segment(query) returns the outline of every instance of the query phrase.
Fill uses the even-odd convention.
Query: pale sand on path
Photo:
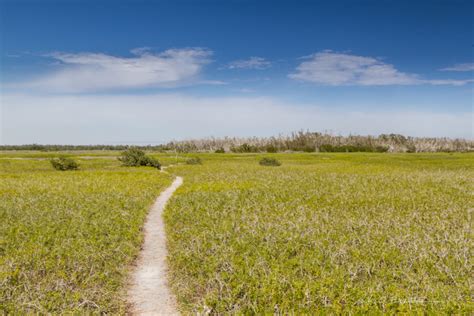
[[[131,313],[134,315],[179,315],[175,299],[170,290],[167,281],[167,267],[166,260],[167,256],[166,239],[162,214],[166,204],[173,194],[176,189],[182,184],[183,180],[181,177],[176,177],[171,186],[161,193],[152,207],[147,217],[144,227],[144,243],[135,268],[132,274],[128,294],[128,299],[131,306]]]

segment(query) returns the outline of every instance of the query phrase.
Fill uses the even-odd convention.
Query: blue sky
[[[391,132],[422,136],[473,137],[473,5],[471,1],[64,1],[4,1],[0,2],[2,143],[128,143],[159,142],[175,139],[217,136],[265,136],[305,129],[343,134],[375,134]]]

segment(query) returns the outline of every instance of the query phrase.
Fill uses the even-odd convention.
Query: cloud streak
[[[474,63],[463,63],[461,64],[457,64],[453,66],[440,69],[442,71],[448,71],[465,72],[474,71]]]
[[[271,62],[267,61],[265,58],[259,57],[250,57],[249,59],[243,60],[237,60],[230,63],[229,62],[228,68],[231,69],[255,69],[260,70],[268,68],[271,66]]]
[[[17,85],[17,87],[49,92],[62,92],[66,93],[89,92],[120,89],[130,89],[154,87],[170,87],[188,84],[196,81],[204,66],[210,62],[211,51],[200,48],[172,49],[156,54],[149,52],[146,48],[132,49],[133,58],[118,57],[100,53],[67,53],[59,52],[46,55],[60,63],[57,70],[34,79]]]
[[[306,57],[304,61],[298,65],[294,73],[289,74],[288,77],[295,80],[304,81],[322,85],[337,86],[376,86],[399,85],[416,85],[421,84],[444,85],[463,85],[474,80],[455,80],[451,79],[439,80],[434,80],[422,79],[419,75],[402,72],[398,70],[392,65],[375,58],[342,53],[338,53],[330,51],[323,51]]]

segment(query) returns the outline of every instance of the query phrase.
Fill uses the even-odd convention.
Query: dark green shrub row
[[[292,148],[293,151],[310,152],[314,152],[318,151],[323,152],[381,152],[387,152],[389,148],[382,146],[356,145],[339,145],[323,144],[318,147],[316,146],[308,146],[310,145],[296,147]],[[236,147],[231,147],[231,151],[235,153],[255,153],[262,152],[275,153],[281,151],[275,146],[271,145],[264,147],[252,146],[245,143],[241,145]]]
[[[344,145],[336,146],[329,144],[324,144],[319,147],[320,152],[382,152],[387,152],[389,148],[387,147],[379,146],[375,146],[353,145]]]
[[[128,149],[132,147],[128,145],[51,145],[29,144],[24,145],[0,145],[0,150],[25,150],[46,151],[44,152],[53,151],[77,151],[102,150],[111,150],[120,151]],[[147,146],[133,146],[134,148],[138,148],[144,150],[151,150],[158,151],[163,150],[163,145],[149,145]]]

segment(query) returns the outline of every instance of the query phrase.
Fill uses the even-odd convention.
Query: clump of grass
[[[186,164],[189,165],[198,165],[202,164],[202,160],[198,157],[191,157],[193,158],[189,158],[186,160]]]
[[[50,162],[54,169],[61,171],[73,170],[77,170],[79,167],[79,165],[74,159],[66,157],[61,157],[57,158],[54,158],[50,160]]]
[[[282,164],[278,160],[274,158],[264,157],[259,162],[260,165],[265,166],[279,166]]]
[[[121,156],[117,158],[125,166],[135,166],[133,167],[142,166],[147,166],[154,167],[161,170],[161,165],[158,160],[152,157],[146,155],[144,151],[136,148],[131,148],[126,151],[122,152]]]

